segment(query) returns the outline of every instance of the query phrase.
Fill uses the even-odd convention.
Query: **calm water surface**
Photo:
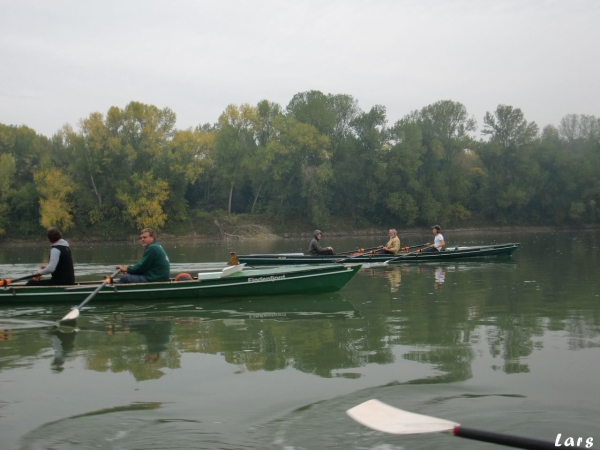
[[[445,234],[447,244],[522,242],[522,247],[511,258],[388,267],[366,267],[338,294],[228,300],[98,305],[92,301],[73,328],[56,328],[56,320],[67,312],[69,305],[0,306],[0,449],[370,449],[489,448],[493,446],[440,435],[399,437],[368,430],[349,419],[344,411],[372,397],[405,409],[456,421],[470,426],[554,441],[557,435],[594,438],[594,448],[600,446],[600,285],[598,278],[600,231],[559,233]],[[228,260],[228,251],[248,252],[297,251],[307,246],[305,241],[289,240],[272,242],[164,244],[176,271],[194,271],[205,263]],[[97,279],[112,272],[113,265],[135,262],[144,250],[137,244],[73,245],[78,279]],[[14,277],[28,273],[47,258],[48,248],[0,248],[0,277]],[[342,251],[379,244],[377,238],[331,239],[322,242]],[[431,238],[427,235],[403,239],[402,245],[415,245]]]

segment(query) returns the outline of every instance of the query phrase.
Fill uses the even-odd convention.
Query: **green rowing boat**
[[[96,295],[94,302],[110,301],[167,300],[233,297],[261,296],[336,292],[348,283],[360,269],[361,264],[334,264],[314,266],[278,267],[255,269],[247,269],[241,264],[236,266],[229,266],[219,271],[199,273],[193,280],[130,284],[108,284],[102,287]],[[63,302],[76,303],[83,300],[98,287],[98,283],[90,282],[67,286],[41,286],[37,287],[13,284],[0,288],[0,305],[11,303],[50,303]]]
[[[261,254],[238,255],[239,262],[254,266],[273,266],[307,264],[356,263],[383,263],[387,261],[391,263],[442,260],[465,259],[504,255],[509,256],[520,247],[520,243],[506,243],[502,244],[462,247],[464,246],[456,246],[450,247],[444,251],[419,253],[419,251],[401,252],[395,255],[389,254],[372,254],[368,252],[354,256],[342,255],[305,255],[301,253]]]

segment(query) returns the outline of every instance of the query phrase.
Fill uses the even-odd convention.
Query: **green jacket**
[[[162,246],[155,241],[146,247],[141,260],[136,264],[127,267],[127,273],[141,275],[145,276],[149,282],[169,281],[170,272],[170,263],[167,255]]]

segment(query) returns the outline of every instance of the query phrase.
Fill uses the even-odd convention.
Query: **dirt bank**
[[[313,230],[305,232],[275,233],[263,234],[247,237],[224,236],[218,232],[211,235],[206,235],[195,233],[188,233],[177,235],[166,233],[158,233],[157,237],[160,242],[172,243],[185,242],[221,242],[225,240],[267,240],[290,239],[308,239],[312,237]],[[476,228],[450,228],[441,230],[450,235],[477,235],[487,233],[548,233],[593,230],[600,230],[600,225],[589,225],[584,227],[516,226],[503,226]],[[324,237],[370,237],[379,236],[383,239],[387,238],[388,229],[382,228],[369,228],[361,230],[345,231],[333,231],[322,229]],[[72,244],[108,242],[138,242],[138,234],[132,234],[127,236],[109,239],[104,237],[87,236],[83,237],[70,237],[68,232],[63,236]],[[22,239],[6,238],[0,239],[0,245],[4,247],[35,246],[45,242],[42,234],[39,239],[31,238]],[[398,233],[401,238],[414,235],[422,235],[429,232],[429,228],[413,228],[409,229],[399,229]]]

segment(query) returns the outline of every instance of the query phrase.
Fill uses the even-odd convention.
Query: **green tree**
[[[471,116],[469,116],[466,108],[463,104],[449,100],[443,100],[427,106],[420,111],[417,117],[417,122],[422,129],[424,144],[431,149],[439,147],[445,160],[452,161],[464,148],[469,148],[472,142],[472,134],[477,128],[477,124],[475,119]]]
[[[214,159],[218,177],[226,183],[228,188],[228,213],[232,214],[232,206],[234,187],[241,184],[246,175],[243,169],[245,160],[255,152],[257,144],[256,135],[256,126],[258,119],[257,108],[244,104],[239,107],[232,105],[228,106],[219,118],[215,147],[215,154]]]
[[[11,190],[14,180],[14,175],[16,171],[16,166],[13,155],[6,153],[4,154],[0,154],[0,236],[5,233],[5,227],[8,222],[9,202],[11,195]]]
[[[153,223],[158,228],[162,227],[169,218],[173,220],[184,220],[187,215],[187,204],[186,195],[188,187],[194,183],[205,167],[203,131],[175,130],[176,115],[168,108],[160,109],[155,106],[132,101],[125,108],[111,107],[105,117],[99,113],[94,113],[80,122],[80,132],[75,132],[68,126],[61,131],[65,145],[73,158],[69,168],[82,194],[77,199],[79,211],[86,213],[85,224],[115,222],[126,223],[136,226],[140,223]],[[156,197],[147,198],[147,204],[141,199],[145,192]],[[142,212],[140,204],[152,208],[146,213]],[[147,185],[152,179],[158,183],[156,187]],[[124,214],[120,214],[124,205]],[[167,189],[162,184],[167,182]]]
[[[367,112],[360,112],[351,122],[351,132],[346,137],[343,144],[338,150],[338,157],[334,169],[335,182],[337,189],[334,204],[336,213],[344,215],[350,213],[355,220],[362,216],[377,221],[380,216],[381,193],[386,180],[384,157],[385,149],[387,147],[388,133],[385,127],[387,121],[385,107],[377,105]]]
[[[300,122],[290,115],[278,115],[272,121],[272,132],[265,146],[259,147],[257,157],[262,159],[263,169],[268,175],[267,181],[266,210],[269,214],[283,218],[305,215],[315,220],[328,220],[328,206],[330,199],[328,188],[331,177],[328,148],[329,142],[328,138],[320,134],[316,128],[311,125]]]
[[[533,142],[536,138],[538,134],[538,128],[535,122],[527,122],[521,110],[507,105],[498,105],[494,114],[487,111],[484,117],[484,126],[481,132],[490,137],[489,142],[498,144],[505,150],[511,150],[515,151]]]
[[[254,199],[249,212],[254,212],[261,193],[265,187],[268,189],[269,182],[275,177],[275,164],[278,154],[281,148],[277,143],[277,139],[279,131],[276,124],[280,122],[283,115],[281,108],[278,104],[264,100],[259,102],[256,109],[257,113],[257,119],[254,125],[257,144],[256,149],[251,158],[245,158],[243,162],[245,171],[249,179]]]
[[[419,179],[419,169],[423,163],[422,159],[427,149],[423,146],[421,128],[416,124],[410,121],[399,121],[390,129],[390,143],[391,147],[386,153],[385,161],[386,181],[383,198],[383,211],[392,215],[392,218],[399,221],[400,225],[411,226],[415,223],[419,216],[419,208],[417,200],[421,190],[421,183]]]
[[[489,173],[489,183],[484,194],[487,198],[486,205],[486,215],[494,220],[505,222],[510,220],[531,219],[535,214],[539,214],[539,208],[530,208],[542,182],[544,175],[534,157],[534,150],[539,143],[537,138],[538,128],[534,122],[527,122],[521,110],[508,105],[499,105],[494,113],[487,112],[484,117],[484,127],[482,132],[489,136],[489,140],[481,145],[480,155]]]
[[[210,167],[208,155],[212,147],[211,139],[203,132],[190,130],[177,131],[163,153],[158,157],[153,169],[153,174],[168,183],[169,197],[164,206],[165,211],[171,220],[185,220],[187,216],[188,203],[186,197],[187,188],[194,184],[201,174]]]
[[[360,112],[356,101],[352,96],[344,94],[323,94],[322,92],[313,90],[296,94],[285,109],[297,120],[312,125],[323,135],[329,139],[329,146],[328,150],[331,156],[331,163],[335,166],[339,150],[348,136],[352,133],[351,124]]]
[[[21,234],[34,233],[38,230],[39,212],[39,196],[34,183],[34,173],[44,167],[50,164],[51,145],[46,137],[36,134],[34,130],[25,126],[7,126],[0,124],[0,154],[10,154],[14,160],[15,168],[12,180],[12,189],[8,198],[8,222],[12,228],[18,229]]]

